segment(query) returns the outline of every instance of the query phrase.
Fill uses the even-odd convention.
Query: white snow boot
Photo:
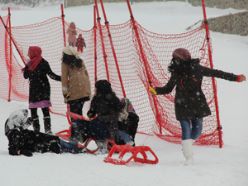
[[[182,148],[183,154],[185,158],[185,160],[184,165],[188,165],[193,164],[193,152],[192,148],[193,140],[191,139],[186,139],[188,140],[183,140],[182,143]]]

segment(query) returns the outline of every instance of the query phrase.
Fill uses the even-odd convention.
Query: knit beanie
[[[111,93],[112,91],[111,84],[106,80],[98,80],[95,84],[95,88],[96,88],[98,93],[104,94]]]
[[[172,56],[174,59],[178,59],[180,60],[187,61],[191,60],[191,55],[189,51],[187,49],[183,48],[179,48],[175,50],[174,49]]]

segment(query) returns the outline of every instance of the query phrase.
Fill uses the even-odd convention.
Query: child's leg
[[[123,131],[119,130],[118,129],[117,134],[116,138],[117,136],[117,141],[124,142],[124,144],[128,144],[133,145],[134,143],[133,139],[130,135]]]
[[[88,138],[88,134],[87,130],[88,126],[88,121],[76,120],[78,121],[74,121],[72,122],[71,131],[71,135],[70,139],[73,141],[76,141],[83,142]]]
[[[133,140],[135,139],[135,134],[136,136],[138,126],[139,118],[137,114],[130,112],[128,116],[128,118],[127,122],[128,126],[127,133],[132,136]]]
[[[198,119],[193,119],[192,122],[192,128],[191,139],[195,140],[201,135],[202,129],[203,118],[196,118]]]
[[[69,102],[70,110],[70,112],[75,113],[81,115],[82,115],[82,110],[84,103],[85,102],[80,100],[77,100]],[[77,123],[74,123],[75,121],[72,117],[71,120],[73,123],[71,130],[71,138],[73,139],[75,138],[76,140],[78,136],[78,132]]]
[[[110,136],[107,126],[107,124],[101,121],[100,122],[97,118],[89,122],[87,127],[88,137],[92,138],[96,140],[105,140],[110,138]]]
[[[76,113],[77,114],[82,115],[82,109],[84,105],[84,101],[80,100],[77,100],[69,102],[70,110],[70,112]]]
[[[180,120],[181,127],[182,131],[182,140],[192,139],[191,138],[191,125],[190,120]]]
[[[77,51],[81,53],[82,53],[83,49],[82,47],[77,47]]]
[[[82,149],[78,148],[77,143],[78,142],[72,141],[67,141],[60,139],[60,143],[62,152],[78,153],[82,152]]]
[[[43,117],[44,121],[44,125],[45,133],[50,134],[51,134],[51,121],[50,116],[49,109],[47,106],[46,108],[42,108],[42,110],[44,118]]]
[[[192,146],[193,140],[191,138],[191,120],[180,120],[180,122],[182,130],[182,151],[185,158],[185,163],[183,164],[187,165],[191,163],[192,163],[193,159],[193,153]]]
[[[40,131],[40,127],[39,120],[37,112],[37,108],[33,108],[29,109],[31,110],[31,115],[33,122],[33,128],[35,132],[39,132]]]

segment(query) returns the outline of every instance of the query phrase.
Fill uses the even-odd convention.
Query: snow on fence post
[[[98,27],[100,35],[102,48],[102,52],[104,61],[105,67],[107,78],[108,81],[110,81],[109,68],[108,70],[107,55],[105,49],[105,45],[103,35],[101,24],[101,16],[100,18],[98,7],[97,0],[94,0],[96,9],[97,19]]]
[[[64,6],[65,5],[61,4],[61,15],[62,25],[63,33],[64,47],[66,46],[66,38],[65,29],[65,25],[64,16],[65,18],[64,10]]]
[[[126,97],[126,94],[122,78],[119,66],[117,57],[115,49],[113,42],[112,37],[109,26],[109,22],[108,22],[105,10],[103,3],[103,2],[104,1],[100,0],[100,2],[103,14],[104,15],[105,25],[107,29],[108,33],[109,41],[111,46],[112,52],[114,59],[118,75],[118,76],[122,90],[123,97]]]
[[[222,128],[220,122],[219,112],[218,103],[217,90],[216,83],[214,77],[212,77],[212,82],[214,95],[214,99],[216,110],[216,116],[217,122],[218,128],[217,126],[219,141],[219,147],[221,148],[223,147],[222,132]],[[212,47],[211,49],[211,47],[210,34],[208,22],[207,17],[206,11],[205,0],[202,0],[202,6],[204,21],[204,25],[206,32],[206,36],[208,48],[208,54],[210,63],[210,67],[213,68]]]
[[[11,43],[12,37],[11,22],[11,14],[9,6],[8,8],[8,21],[7,25],[8,23],[9,37],[9,64],[6,66],[8,66],[9,74],[9,83],[8,96],[8,100],[9,102],[11,101],[11,97],[12,81],[12,41]]]
[[[136,22],[133,15],[131,5],[129,0],[126,0],[128,7],[131,19],[132,27],[134,31],[136,39],[138,43],[139,50],[140,52],[141,58],[144,64],[146,76],[148,78],[147,83],[147,89],[149,88],[149,86],[152,86],[151,78],[152,79],[148,69],[148,61],[143,48],[139,33],[138,31]],[[155,114],[157,123],[159,126],[159,133],[162,134],[162,128],[160,120],[161,120],[160,114],[158,110],[158,105],[156,97],[152,95],[152,98],[155,109]],[[148,91],[148,95],[149,93],[149,91],[147,90]]]

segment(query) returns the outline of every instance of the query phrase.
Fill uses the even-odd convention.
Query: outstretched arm
[[[169,80],[167,84],[163,87],[157,87],[155,88],[156,94],[160,95],[163,94],[167,94],[171,92],[175,86],[176,84],[176,78],[174,74],[173,73]]]
[[[221,70],[211,69],[207,67],[201,66],[199,66],[199,70],[202,74],[204,76],[211,77],[215,77],[231,81],[236,81],[241,82],[246,80],[246,77],[243,75],[235,75],[235,74],[222,71]]]
[[[49,64],[47,62],[47,73],[50,78],[56,80],[57,81],[61,81],[61,76],[56,75],[51,69]]]

